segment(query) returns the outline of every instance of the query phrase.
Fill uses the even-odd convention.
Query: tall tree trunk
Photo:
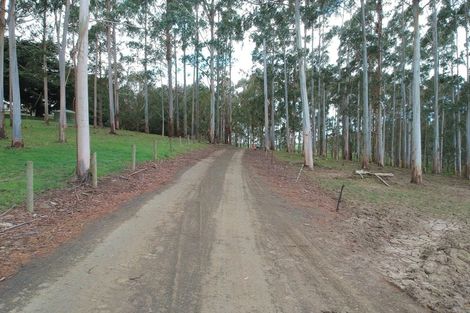
[[[286,47],[284,42],[283,48],[284,64],[284,96],[286,120],[285,130],[286,132],[286,142],[288,154],[292,152],[292,147],[290,137],[290,132],[289,115],[289,111],[288,90],[288,81],[287,62]]]
[[[171,25],[167,24],[165,29],[166,35],[166,43],[165,41],[166,49],[167,72],[168,86],[168,133],[169,137],[174,137],[174,118],[173,97],[172,74],[172,48],[171,39],[172,41],[171,34]],[[167,10],[167,14],[169,14],[169,8],[170,0],[166,0]],[[166,23],[169,23],[168,19]]]
[[[456,155],[457,169],[456,174],[459,176],[463,175],[462,174],[462,155],[461,142],[462,144],[461,135],[461,115],[460,108],[458,107],[460,102],[459,100],[461,92],[457,92],[456,111],[456,121],[455,125],[456,129],[456,134],[457,144]],[[456,60],[460,59],[459,58],[459,46],[458,48],[459,41],[458,37],[458,33],[456,30]],[[459,71],[459,65],[457,62],[456,71],[456,76],[460,78]],[[458,80],[457,82],[457,86],[452,87],[458,89]]]
[[[8,27],[9,31],[9,56],[10,76],[10,80],[12,99],[12,108],[11,112],[12,118],[12,142],[11,146],[15,148],[20,148],[24,146],[22,137],[21,120],[21,104],[20,93],[19,78],[17,57],[16,44],[16,37],[15,33],[16,25],[16,15],[15,10],[16,4],[16,0],[10,0],[9,9]]]
[[[80,0],[79,23],[78,58],[76,72],[76,99],[77,141],[77,177],[81,180],[87,179],[90,166],[90,146],[89,123],[88,98],[88,72],[87,68],[88,58],[88,33],[89,11],[89,0]]]
[[[178,80],[178,67],[177,46],[177,36],[175,31],[174,38],[174,46],[173,44],[174,52],[174,61],[175,71],[174,69],[175,77],[174,79],[175,83],[175,91],[174,91],[176,118],[176,135],[179,136],[181,132],[180,131],[180,127],[179,106],[179,101]]]
[[[66,142],[66,133],[65,131],[67,127],[66,106],[66,74],[65,57],[67,45],[67,41],[68,27],[70,14],[71,0],[66,0],[65,5],[65,10],[63,23],[62,38],[61,46],[59,56],[59,65],[60,87],[60,106],[59,129],[59,142],[64,143]]]
[[[315,77],[314,79],[315,73],[315,56],[313,52],[315,43],[314,42],[314,27],[313,24],[311,28],[312,36],[311,40],[312,58],[312,67],[311,88],[311,113],[310,111],[311,117],[312,139],[312,153],[314,157],[316,153],[316,119],[315,98]]]
[[[360,104],[361,96],[360,92],[361,88],[361,84],[359,80],[358,82],[357,91],[357,108],[356,127],[356,156],[357,160],[359,160],[361,156],[361,132],[360,128],[361,124],[360,117],[360,112],[361,102]]]
[[[378,57],[377,76],[378,92],[377,107],[378,111],[377,120],[377,162],[378,166],[383,167],[384,165],[384,146],[383,141],[384,137],[383,130],[383,98],[382,100],[383,94],[382,69],[382,55],[383,51],[382,34],[382,25],[383,15],[382,0],[378,0],[376,6],[376,10],[378,18],[377,27],[376,31],[378,35]]]
[[[195,112],[196,90],[195,86],[196,74],[196,67],[194,64],[193,69],[193,74],[192,93],[191,113],[191,136],[194,140],[195,134]]]
[[[98,35],[96,38],[95,45],[96,50],[95,71],[94,76],[93,97],[93,128],[97,128],[98,119],[97,118],[97,110],[98,104],[97,93],[98,83],[97,85],[98,80],[99,60],[99,51],[100,49]]]
[[[422,171],[421,142],[421,119],[420,96],[420,63],[421,59],[420,52],[420,42],[419,19],[420,10],[419,5],[419,0],[413,0],[413,17],[414,31],[413,54],[413,74],[412,95],[413,113],[412,136],[411,159],[411,183],[422,184]]]
[[[195,35],[196,39],[195,46],[196,67],[195,69],[196,73],[195,92],[195,129],[194,131],[195,137],[199,138],[200,113],[199,88],[199,8],[198,3],[200,2],[196,2],[195,9],[196,14],[195,29],[196,34]]]
[[[227,133],[226,135],[228,139],[228,144],[232,144],[232,115],[233,111],[232,96],[232,42],[230,38],[229,62],[229,76],[228,85],[229,83],[228,90],[228,124],[226,128],[227,129]]]
[[[5,126],[5,122],[4,101],[4,74],[3,76],[4,70],[4,36],[6,24],[5,18],[6,0],[1,0],[0,15],[0,139],[6,139]]]
[[[161,79],[161,121],[162,127],[161,132],[162,130],[161,134],[162,138],[165,134],[165,119],[164,96],[163,79]]]
[[[436,0],[431,0],[432,14],[432,35],[433,43],[434,83],[434,97],[433,101],[434,105],[434,127],[433,150],[433,167],[432,171],[435,175],[441,173],[442,169],[441,170],[440,151],[441,147],[439,145],[440,142],[439,137],[439,63],[438,40],[437,19],[437,15]]]
[[[275,150],[276,149],[275,136],[275,113],[274,94],[275,90],[274,89],[274,72],[271,81],[271,117],[270,136],[271,150]]]
[[[215,11],[214,0],[212,0],[208,14],[209,14],[210,33],[210,37],[212,45],[210,47],[210,88],[210,116],[209,135],[209,139],[210,143],[214,144],[215,142],[215,93],[214,70],[214,53],[215,47],[213,43],[215,38],[214,36],[215,28]]]
[[[43,1],[44,6],[43,19],[43,91],[44,113],[44,120],[47,125],[49,124],[49,117],[48,84],[48,77],[47,54],[47,20],[48,0]]]
[[[187,111],[187,91],[186,70],[186,46],[187,45],[183,44],[183,61],[182,59],[183,65],[183,133],[184,137],[187,137],[188,133]]]
[[[269,124],[269,110],[268,89],[268,85],[267,64],[267,54],[266,39],[263,39],[263,53],[264,73],[263,80],[264,80],[263,84],[264,90],[264,121],[265,123],[264,128],[265,126],[264,133],[264,141],[265,149],[269,150],[270,148]]]
[[[312,137],[311,132],[310,117],[308,100],[306,80],[305,65],[305,60],[304,51],[302,51],[302,43],[300,23],[300,0],[296,0],[295,5],[295,19],[296,37],[296,41],[298,53],[300,84],[302,104],[303,135],[304,155],[304,165],[313,170]]]
[[[147,18],[148,14],[147,5],[147,0],[145,0],[144,5],[145,5],[144,12],[144,61],[143,59],[144,65],[144,130],[147,134],[150,132],[149,127],[149,112],[148,89],[148,69],[147,64],[148,66],[147,44]]]
[[[396,149],[395,145],[396,139],[395,141],[396,133],[396,86],[395,82],[393,82],[393,86],[392,105],[392,111],[391,120],[392,124],[391,135],[390,158],[390,162],[391,166],[396,166]]]
[[[467,100],[466,129],[466,169],[465,174],[466,172],[466,178],[470,180],[470,58],[469,54],[470,46],[470,34],[469,30],[470,24],[470,10],[468,0],[465,4],[465,13],[466,11],[465,17],[466,21],[465,25],[466,43],[466,59],[467,81],[467,95],[466,93]]]
[[[109,114],[110,134],[116,134],[115,117],[114,91],[113,80],[113,73],[112,66],[113,62],[112,51],[112,27],[111,23],[108,23],[107,28],[107,42],[106,40],[108,59],[108,81],[109,103]],[[107,9],[107,13],[109,17],[111,13],[111,5],[110,0],[106,0]]]
[[[405,62],[406,64],[405,55],[406,46],[405,29],[405,21],[404,2],[402,2],[401,7],[401,49],[400,54],[401,62],[400,60],[401,74],[401,91],[402,113],[402,118],[401,127],[402,131],[401,152],[402,152],[400,158],[401,158],[400,167],[405,168],[407,163],[407,152],[406,154],[407,146],[407,124],[406,99],[407,95],[406,91],[405,74]]]
[[[325,158],[327,157],[327,143],[326,124],[327,126],[326,119],[327,114],[326,111],[326,84],[322,84],[322,88],[321,109],[321,148],[322,146],[321,152],[321,156]]]
[[[362,168],[366,169],[369,168],[369,164],[371,147],[370,137],[369,122],[369,115],[368,92],[368,70],[367,47],[366,35],[365,12],[365,7],[364,0],[361,0],[362,31],[363,59],[363,96],[363,135]]]
[[[103,93],[101,92],[99,93],[98,102],[98,112],[99,110],[98,119],[98,124],[100,128],[103,128]],[[101,72],[102,64],[102,56],[101,49],[99,49],[98,52],[98,62],[99,82],[103,81],[102,80],[102,70]],[[100,90],[101,88],[103,86],[100,86]],[[102,83],[98,84],[101,85],[101,84]]]
[[[115,127],[116,129],[120,129],[120,110],[119,83],[118,65],[117,60],[117,51],[116,28],[116,23],[113,23],[112,33],[113,39],[113,64],[114,64],[113,68],[114,76],[113,80],[114,92],[114,98],[115,118]]]

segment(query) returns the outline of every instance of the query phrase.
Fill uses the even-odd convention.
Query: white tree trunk
[[[214,70],[214,52],[215,46],[211,44],[210,49],[210,118],[209,139],[210,143],[215,143],[215,93]],[[215,25],[214,24],[215,12],[214,1],[211,2],[209,15],[210,31],[210,35],[212,44],[214,40],[214,29]]]
[[[89,0],[80,0],[79,23],[79,27],[78,54],[76,74],[76,99],[77,141],[77,175],[80,180],[83,180],[88,178],[90,166],[90,145],[89,122],[88,99],[88,33],[89,11]]]
[[[67,127],[66,110],[66,73],[65,58],[67,42],[67,37],[69,20],[70,12],[71,0],[66,0],[65,5],[65,9],[63,25],[61,46],[59,56],[59,65],[60,87],[60,106],[59,129],[59,142],[63,143],[66,142],[66,135],[65,131]]]
[[[371,149],[370,134],[369,125],[369,115],[368,92],[368,70],[367,49],[365,17],[365,7],[364,0],[361,0],[362,31],[363,59],[363,95],[363,135],[362,168],[367,169],[369,166],[370,155]]]
[[[433,101],[434,105],[434,127],[433,150],[433,173],[437,174],[441,173],[440,149],[439,142],[440,144],[439,135],[439,63],[438,40],[437,19],[437,15],[436,0],[431,0],[432,12],[432,35],[433,43],[434,83],[434,97]]]
[[[183,47],[183,61],[182,59],[183,65],[183,127],[183,131],[184,137],[187,137],[188,133],[187,112],[187,93],[186,68],[186,47]]]
[[[286,138],[286,142],[288,154],[292,152],[292,147],[290,137],[289,113],[288,91],[288,82],[287,61],[286,50],[285,43],[283,48],[284,62],[284,94],[285,110],[286,126],[285,124]]]
[[[466,178],[470,180],[470,89],[467,89],[467,103],[466,126]],[[467,80],[467,84],[470,84],[470,58],[469,54],[470,46],[470,37],[469,39],[470,34],[469,30],[470,24],[470,10],[468,0],[465,4],[465,11],[467,12],[465,16],[466,21],[465,25],[466,43],[466,58]]]
[[[93,127],[97,129],[97,121],[98,123],[97,114],[97,110],[98,104],[97,93],[98,83],[97,85],[98,80],[99,62],[99,49],[100,49],[98,36],[97,35],[95,44],[96,54],[94,79],[93,96]]]
[[[145,1],[144,23],[144,61],[143,59],[144,65],[144,125],[145,123],[144,129],[145,133],[149,134],[149,112],[148,91],[148,70],[147,66],[148,62],[147,57],[147,1]]]
[[[420,60],[421,62],[420,49],[419,13],[419,0],[413,0],[413,17],[414,31],[413,54],[413,64],[412,68],[413,72],[412,93],[412,104],[413,112],[412,133],[411,160],[411,183],[421,184],[422,182],[421,135],[421,119],[420,96]]]
[[[44,120],[46,124],[49,124],[49,116],[48,85],[48,78],[47,55],[47,19],[48,1],[44,0],[43,25],[43,90],[44,112]]]
[[[109,118],[110,134],[116,134],[115,119],[115,110],[114,97],[113,74],[112,66],[113,62],[112,45],[111,46],[112,40],[112,26],[110,22],[108,22],[107,29],[107,37],[106,41],[108,60],[108,83],[109,105]],[[107,13],[110,14],[111,8],[110,0],[107,0]]]
[[[10,115],[12,119],[12,147],[19,148],[24,146],[22,137],[21,120],[21,104],[20,93],[19,78],[17,58],[15,28],[16,30],[16,14],[15,12],[16,0],[10,0],[9,9],[8,27],[9,29],[9,55],[10,77],[12,96],[12,110]]]
[[[264,91],[264,123],[265,121],[264,130],[264,141],[265,149],[269,150],[271,147],[270,143],[269,128],[269,110],[268,89],[267,67],[267,54],[266,41],[267,40],[263,39],[263,54],[264,72],[263,79],[264,85],[263,83]]]
[[[113,23],[112,33],[113,39],[113,61],[114,65],[113,68],[114,76],[113,80],[114,90],[114,96],[115,126],[116,130],[120,129],[120,113],[119,90],[119,79],[117,57],[117,50],[116,29],[116,25],[117,24]]]
[[[4,35],[6,23],[5,16],[6,0],[2,0],[0,10],[0,44],[0,78],[0,139],[6,138],[5,127],[5,121],[4,102],[3,104],[4,98],[4,76],[2,73],[4,73]]]
[[[313,162],[312,139],[309,108],[307,90],[306,80],[305,65],[305,58],[304,53],[302,50],[302,43],[300,23],[300,0],[296,0],[295,5],[295,18],[296,40],[297,44],[299,67],[300,84],[303,113],[302,120],[303,118],[303,133],[304,155],[304,163],[308,168],[313,169]]]

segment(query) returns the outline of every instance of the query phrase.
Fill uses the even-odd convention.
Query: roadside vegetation
[[[315,167],[313,171],[305,171],[303,175],[307,175],[322,188],[337,195],[343,184],[345,186],[343,196],[344,201],[360,205],[373,205],[390,209],[399,209],[404,207],[431,214],[435,217],[442,217],[453,215],[470,217],[470,183],[466,180],[455,176],[435,175],[426,175],[422,186],[409,186],[409,173],[406,169],[390,167],[381,168],[377,166],[371,165],[370,170],[374,172],[384,172],[393,173],[394,177],[386,181],[392,186],[388,187],[372,176],[361,179],[360,175],[355,175],[354,171],[359,169],[359,163],[352,161],[317,158],[315,162]],[[303,165],[303,155],[295,153],[290,154],[286,152],[276,152],[275,156],[299,168]]]

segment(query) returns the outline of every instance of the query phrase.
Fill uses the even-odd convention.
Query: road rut
[[[146,198],[129,218],[111,220],[102,230],[90,229],[84,239],[20,272],[17,276],[0,286],[0,312],[100,312],[202,312],[207,313],[238,312],[427,312],[401,291],[387,283],[373,271],[358,271],[337,259],[339,255],[301,226],[303,217],[284,200],[265,188],[243,163],[243,150],[226,149],[216,152],[186,171],[170,187]]]

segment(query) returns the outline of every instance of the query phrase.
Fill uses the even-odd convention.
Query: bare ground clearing
[[[437,312],[470,312],[470,190],[468,182],[457,178],[427,175],[424,186],[409,185],[409,171],[398,169],[371,169],[375,171],[393,172],[395,176],[388,182],[393,186],[387,187],[374,178],[362,179],[352,173],[357,165],[352,162],[319,161],[320,165],[312,172],[304,170],[297,184],[295,181],[302,163],[298,161],[281,161],[267,157],[262,152],[250,152],[247,156],[249,162],[259,175],[277,192],[288,198],[299,207],[306,209],[312,221],[308,223],[321,228],[323,235],[327,233],[326,244],[341,250],[347,249],[344,257],[360,264],[364,263],[380,272],[388,281],[406,292],[425,306]],[[339,214],[334,213],[341,185],[345,187]]]

